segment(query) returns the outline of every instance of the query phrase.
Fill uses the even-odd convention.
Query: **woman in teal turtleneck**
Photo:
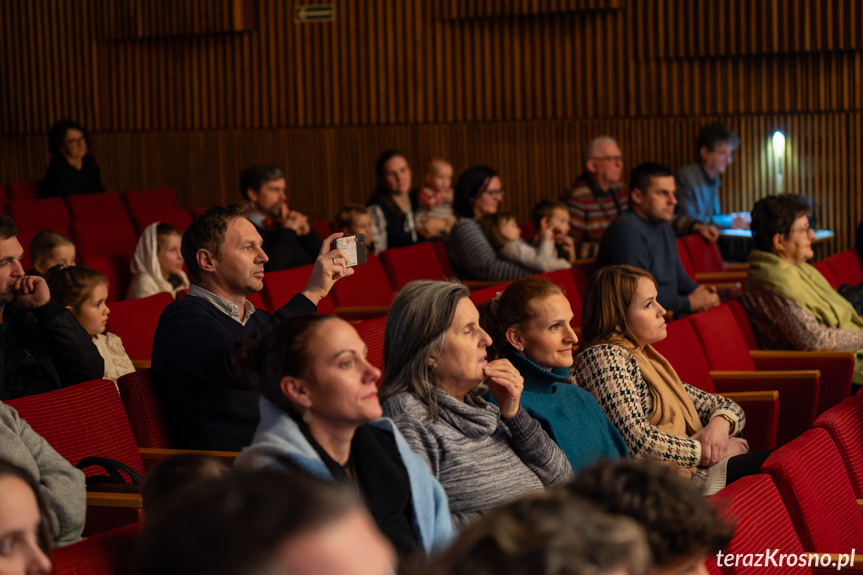
[[[482,326],[493,338],[492,352],[498,357],[507,358],[519,371],[524,379],[524,388],[520,403],[542,426],[567,456],[575,472],[602,457],[613,459],[628,456],[625,442],[591,394],[571,382],[569,369],[573,363],[572,346],[579,341],[570,324],[574,316],[569,303],[559,286],[543,278],[527,277],[516,281],[500,292],[483,312],[481,320]]]

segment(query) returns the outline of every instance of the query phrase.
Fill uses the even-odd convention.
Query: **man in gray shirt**
[[[723,125],[714,123],[702,126],[698,138],[698,160],[680,168],[675,175],[677,183],[677,205],[675,209],[674,229],[677,236],[681,236],[696,233],[702,236],[706,241],[717,242],[720,230],[735,227],[748,227],[743,221],[722,213],[719,202],[718,189],[721,183],[720,177],[726,170],[733,159],[733,154],[739,143],[739,138],[736,133]]]

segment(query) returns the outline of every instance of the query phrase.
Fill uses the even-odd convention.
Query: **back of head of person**
[[[653,558],[654,574],[673,573],[677,574],[706,573],[704,562],[707,557],[726,547],[734,530],[719,517],[717,511],[705,498],[700,489],[670,466],[649,460],[636,461],[623,459],[614,461],[601,461],[580,472],[568,487],[571,492],[590,501],[606,513],[632,518],[644,528]]]
[[[43,230],[35,235],[31,241],[29,248],[29,255],[33,268],[38,274],[43,275],[51,268],[58,264],[65,267],[74,265],[76,258],[76,249],[72,241],[62,234],[53,230]]]
[[[587,575],[616,574],[647,575],[650,564],[650,555],[643,528],[630,518],[604,512],[565,489],[557,488],[526,496],[492,510],[462,532],[449,549],[436,559],[428,570],[426,575]]]
[[[29,575],[46,574],[51,571],[50,550],[53,536],[50,516],[36,481],[23,469],[0,458],[0,575]]]
[[[230,470],[225,464],[209,455],[198,453],[181,453],[161,460],[148,470],[142,489],[142,501],[146,519],[151,520],[162,513],[176,500],[189,490],[198,486],[207,480],[220,478],[227,474]]]
[[[289,474],[271,471],[234,471],[222,478],[210,480],[185,493],[145,525],[140,539],[134,564],[136,575],[212,575],[242,575],[336,573],[347,575],[384,575],[392,572],[395,557],[391,547],[377,529],[352,485],[324,481],[297,473]]]

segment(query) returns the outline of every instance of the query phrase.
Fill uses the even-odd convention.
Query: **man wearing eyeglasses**
[[[586,147],[583,154],[584,172],[569,191],[561,198],[568,206],[570,221],[570,233],[575,243],[575,253],[578,258],[592,258],[598,255],[599,243],[610,224],[627,208],[629,203],[627,190],[621,181],[624,162],[623,155],[616,141],[608,136],[600,136],[591,141]]]
[[[733,160],[733,154],[739,143],[739,138],[736,133],[723,125],[714,123],[703,126],[700,131],[697,144],[699,156],[697,161],[682,167],[676,173],[678,203],[675,210],[674,228],[677,236],[682,236],[697,233],[710,242],[716,242],[719,238],[719,230],[731,228],[748,228],[748,223],[741,218],[736,218],[722,213],[719,202],[718,191],[721,184],[720,176],[724,173]]]

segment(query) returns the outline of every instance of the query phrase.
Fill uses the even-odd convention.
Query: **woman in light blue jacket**
[[[383,418],[376,385],[381,372],[367,361],[367,348],[355,329],[345,321],[333,316],[309,315],[289,318],[246,348],[238,357],[238,368],[261,393],[260,410],[261,420],[251,446],[243,450],[236,463],[246,467],[304,471],[325,479],[355,483],[383,534],[392,542],[402,562],[417,551],[426,554],[449,543],[453,530],[446,495],[424,461],[411,450],[392,421]]]

